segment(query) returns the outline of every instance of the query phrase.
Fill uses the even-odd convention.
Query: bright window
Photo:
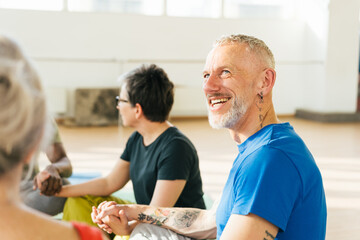
[[[216,18],[222,17],[227,18],[274,18],[287,19],[295,16],[295,7],[305,0],[0,0],[0,8],[24,9],[43,10],[60,11],[66,9],[69,11],[92,12],[110,12],[131,13],[147,15],[153,15],[157,16],[164,15],[170,16],[193,17]],[[329,1],[327,0],[316,0],[319,1]]]
[[[224,17],[227,18],[277,18],[286,19],[294,16],[295,12],[295,0],[224,0]]]
[[[0,0],[0,8],[21,9],[44,10],[57,11],[61,11],[63,8],[63,0]]]
[[[87,11],[91,12],[96,11],[112,12],[133,13],[148,15],[162,15],[164,6],[163,5],[163,0],[68,0],[68,7],[69,11]]]
[[[221,12],[220,9],[221,5],[221,1],[219,0],[180,0],[182,1],[176,0],[167,0],[167,15],[170,16],[196,17],[202,17],[217,18],[221,16]]]

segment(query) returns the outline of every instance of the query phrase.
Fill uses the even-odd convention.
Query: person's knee
[[[75,221],[84,222],[88,224],[96,226],[97,225],[92,222],[91,215],[91,209],[92,205],[91,204],[86,198],[82,197],[69,197],[66,202],[64,208],[62,220],[69,221]]]
[[[32,185],[28,184],[27,183],[27,187],[22,186],[21,193],[21,198],[24,204],[32,208],[52,216],[57,214],[63,211],[64,203],[65,205],[66,198],[54,197],[55,196],[48,197],[50,196],[40,195],[40,190],[34,190],[32,189]]]
[[[149,226],[151,226],[150,224],[142,223],[139,224],[133,229],[132,234],[139,232],[144,232],[149,231]]]
[[[64,210],[65,211],[67,209],[73,209],[78,207],[82,205],[81,200],[79,197],[68,197],[65,203]]]
[[[83,201],[81,197],[68,197],[66,203],[66,204],[77,205],[81,204],[82,203],[79,203]]]
[[[157,231],[155,230],[153,225],[148,224],[144,223],[140,223],[134,228],[130,236],[130,239],[136,240],[137,239],[152,239],[153,236],[156,235]]]
[[[68,197],[65,203],[64,210],[64,214],[70,214],[75,211],[78,215],[78,212],[84,212],[88,213],[91,209],[91,204],[83,197]]]
[[[131,235],[130,236],[130,240],[162,240],[166,239],[179,240],[189,240],[191,239],[182,236],[170,230],[154,225],[143,223],[141,223],[135,227]]]

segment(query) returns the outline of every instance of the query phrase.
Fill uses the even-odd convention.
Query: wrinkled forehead
[[[204,71],[208,71],[219,68],[224,67],[235,67],[239,68],[241,66],[247,66],[248,64],[255,65],[259,64],[259,59],[257,55],[253,52],[247,44],[243,43],[228,43],[230,44],[225,44],[214,47],[209,53],[206,60]]]

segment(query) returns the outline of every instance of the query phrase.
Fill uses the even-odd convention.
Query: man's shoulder
[[[278,168],[287,169],[292,171],[295,170],[299,175],[303,175],[309,172],[313,173],[318,170],[314,158],[304,142],[294,131],[292,128],[285,129],[276,127],[274,127],[269,133],[267,137],[261,141],[243,156],[244,158],[242,165],[251,166],[255,166],[257,165],[268,168]]]
[[[313,162],[313,158],[302,139],[297,135],[292,126],[288,123],[282,123],[280,124],[274,124],[267,126],[261,130],[255,135],[250,140],[243,148],[238,157],[242,166],[251,166],[255,165],[266,166],[282,166],[286,165],[292,169],[292,166],[296,168],[299,160],[303,161],[310,160],[306,162]]]
[[[295,148],[306,148],[305,144],[301,138],[294,130],[292,126],[288,123],[283,123],[279,124],[273,124],[263,129],[256,137],[253,142],[252,146],[249,146],[250,150],[252,147],[253,152],[264,147],[266,151],[266,147],[271,148],[275,148],[280,151],[291,151]]]

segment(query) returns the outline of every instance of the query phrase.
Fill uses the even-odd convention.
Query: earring
[[[259,97],[260,95],[260,103],[263,103],[263,92],[260,92]]]

